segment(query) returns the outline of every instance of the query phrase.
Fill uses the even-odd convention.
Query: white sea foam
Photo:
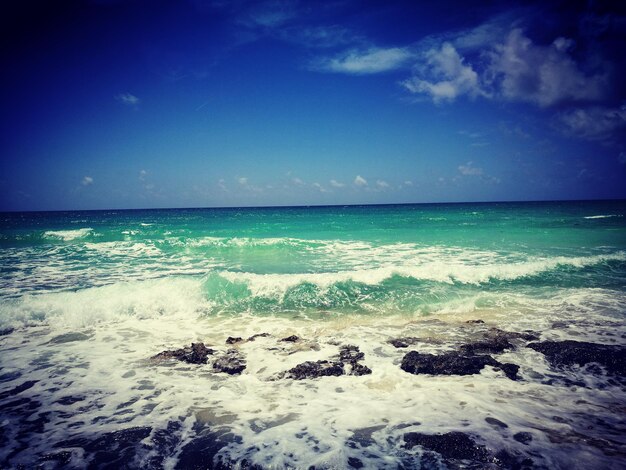
[[[583,217],[586,219],[599,219],[617,217],[622,217],[622,215],[620,214],[611,214],[607,215],[599,215],[589,216]]]
[[[47,231],[43,233],[44,238],[55,239],[60,239],[65,241],[69,241],[85,237],[92,233],[93,229],[91,228],[80,228],[82,229],[71,230],[51,231]]]

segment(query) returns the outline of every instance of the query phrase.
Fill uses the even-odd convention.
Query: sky
[[[367,1],[121,0],[43,2],[28,0],[3,2],[0,8],[0,61],[0,211],[132,208],[255,206],[594,199],[626,198],[626,3],[614,1],[507,2],[497,1]]]

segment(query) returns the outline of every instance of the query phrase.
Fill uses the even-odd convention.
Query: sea
[[[495,366],[470,375],[411,374],[399,367],[409,351],[436,355],[455,350],[491,330],[533,334],[542,341],[570,340],[626,346],[626,201],[569,201],[306,207],[124,210],[0,213],[0,469],[113,468],[173,469],[180,468],[345,469],[511,468],[626,469],[626,383],[596,365],[557,367],[519,338],[510,349],[492,355],[497,361],[519,365],[519,380],[512,380]],[[472,462],[406,443],[406,433],[436,435],[462,431],[492,457]],[[285,373],[306,362],[335,361],[346,345],[358,348],[360,363],[372,372],[361,375],[346,374],[297,379]],[[155,357],[159,352],[187,347],[198,342],[213,350],[205,365]],[[232,375],[216,369],[212,362],[224,354],[236,357],[246,368]]]

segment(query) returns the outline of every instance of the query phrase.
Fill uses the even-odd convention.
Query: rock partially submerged
[[[393,346],[396,348],[406,348],[411,345],[413,345],[419,342],[419,338],[413,337],[402,337],[398,338],[394,338],[389,340],[388,342]]]
[[[461,353],[473,355],[471,354],[483,353],[494,354],[501,353],[508,349],[513,349],[516,347],[510,340],[523,340],[530,341],[537,340],[538,336],[529,332],[509,332],[495,328],[491,328],[484,334],[482,339],[474,342],[465,344],[460,347]]]
[[[309,361],[299,364],[282,375],[283,377],[297,380],[317,378],[327,376],[335,376],[348,375],[359,376],[373,373],[368,367],[359,363],[360,360],[364,359],[364,355],[357,346],[349,345],[341,346],[339,355],[334,357],[329,360]]]
[[[439,355],[423,354],[416,351],[411,351],[404,356],[400,368],[407,372],[414,374],[449,375],[469,375],[478,374],[484,367],[488,365],[493,367],[497,370],[502,370],[509,379],[513,380],[518,380],[517,374],[519,366],[509,363],[501,363],[488,355],[465,355],[459,352],[450,352]]]
[[[295,335],[291,335],[291,336],[286,337],[279,340],[281,342],[296,342],[300,340],[300,338],[299,337]]]
[[[160,360],[175,359],[192,364],[207,364],[208,356],[214,354],[213,350],[205,346],[204,343],[192,343],[190,347],[186,347],[175,350],[166,350],[152,357],[153,360]]]
[[[426,450],[438,453],[444,458],[448,459],[471,460],[485,462],[489,460],[490,455],[486,447],[478,444],[469,435],[462,432],[454,431],[443,434],[436,434],[432,435],[414,432],[404,434],[405,447],[410,449],[416,446],[420,446]]]
[[[592,363],[597,363],[604,367],[609,374],[621,376],[626,375],[626,347],[615,345],[610,345],[576,341],[572,340],[567,340],[563,341],[548,341],[531,343],[526,346],[545,355],[547,359],[553,367],[559,367],[576,365],[581,366]]]
[[[240,374],[246,367],[246,363],[244,358],[241,355],[236,349],[229,349],[225,354],[217,358],[213,364],[213,368],[219,372],[223,372],[232,375]]]

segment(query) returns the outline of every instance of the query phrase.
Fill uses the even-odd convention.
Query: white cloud
[[[228,191],[227,186],[226,188],[225,180],[222,178],[218,180],[218,187],[223,191]]]
[[[444,43],[440,48],[431,49],[425,53],[424,63],[416,65],[414,76],[402,82],[403,86],[412,93],[429,95],[435,103],[446,100],[451,101],[464,94],[474,97],[486,95],[479,83],[479,76],[474,70],[459,54],[452,44]]]
[[[412,186],[413,184],[414,183],[410,180],[406,180],[405,182],[404,180],[404,185],[407,186]]]
[[[389,184],[386,181],[382,180],[378,180],[377,179],[376,184],[379,189],[385,189],[389,188]]]
[[[84,186],[88,186],[92,184],[93,184],[94,181],[92,177],[90,176],[84,176],[81,182],[82,185]]]
[[[139,180],[143,182],[146,178],[148,173],[145,169],[141,169],[139,173]]]
[[[337,181],[333,179],[331,180],[330,181],[330,185],[335,188],[341,188],[345,186],[345,184]]]
[[[481,176],[485,173],[484,172],[482,168],[475,167],[473,166],[473,162],[469,161],[466,165],[459,165],[458,170],[462,175],[467,176]]]
[[[318,182],[314,182],[312,185],[312,187],[316,189],[322,193],[325,193],[330,192],[319,183]]]
[[[247,186],[248,184],[248,178],[246,177],[239,177],[237,180],[239,184],[243,186]]]
[[[297,177],[293,177],[295,178],[292,178],[292,182],[294,185],[301,186],[305,185],[304,181]]]
[[[366,50],[349,50],[333,58],[322,58],[315,61],[311,64],[311,68],[315,70],[321,71],[354,74],[372,74],[384,72],[397,69],[405,65],[409,59],[413,58],[413,54],[407,48],[381,48],[373,47]]]
[[[588,75],[583,72],[567,51],[573,46],[573,41],[559,36],[550,46],[536,45],[518,28],[510,32],[504,43],[497,45],[489,55],[489,65],[485,72],[490,78],[502,97],[509,100],[530,102],[545,107],[565,101],[588,101],[602,98],[607,88],[607,76],[603,74]]]
[[[589,140],[604,141],[609,141],[626,127],[626,104],[618,108],[596,107],[573,109],[563,112],[557,115],[557,126],[563,132],[568,135]]]
[[[364,178],[359,175],[357,175],[354,180],[354,185],[359,186],[367,186],[368,183],[367,182]]]
[[[115,96],[115,99],[120,102],[128,106],[135,107],[139,105],[141,100],[137,97],[136,96],[129,93],[123,93]]]

